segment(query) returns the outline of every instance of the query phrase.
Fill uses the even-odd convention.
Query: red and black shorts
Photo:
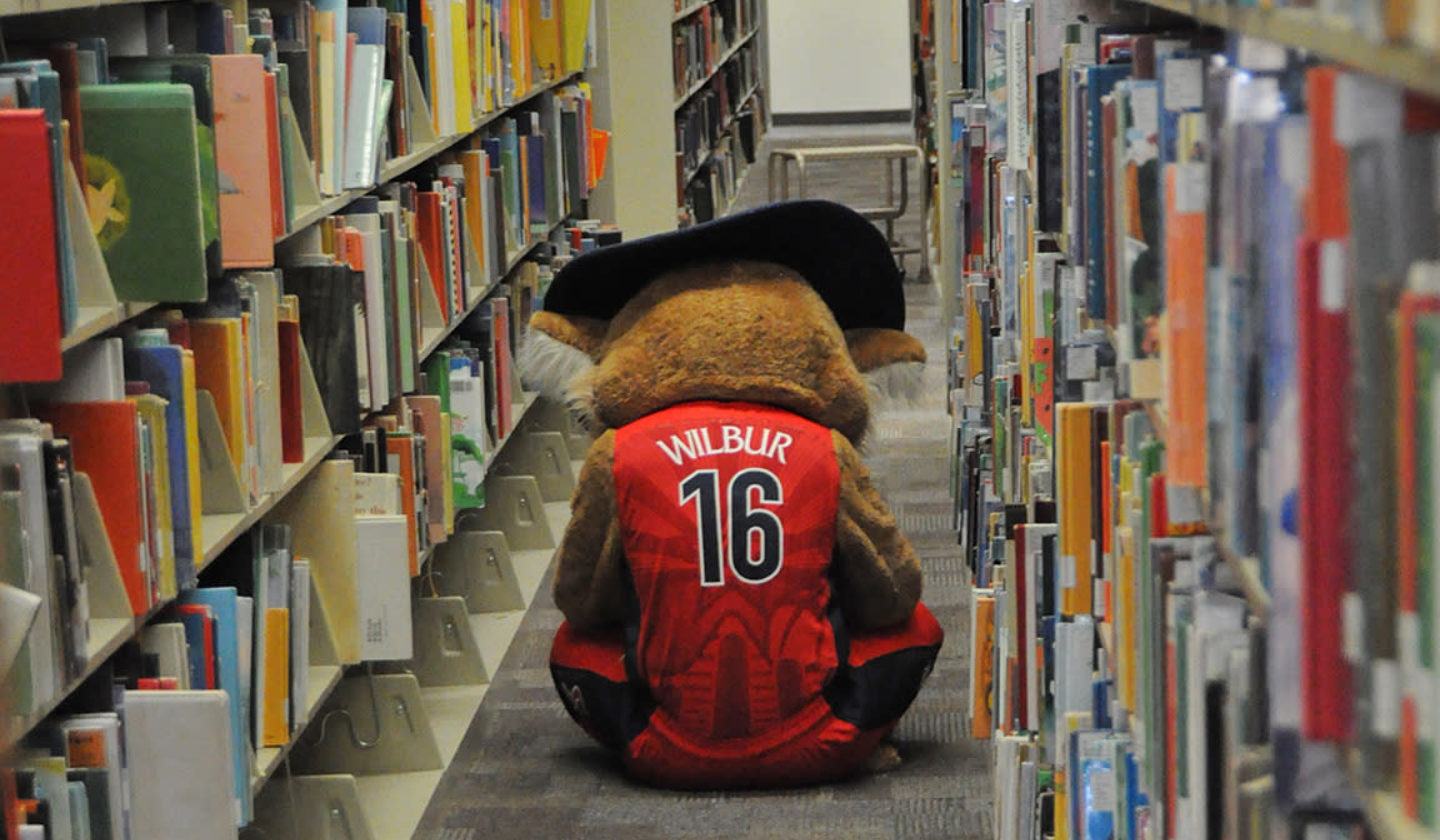
[[[630,668],[632,643],[623,629],[600,633],[577,632],[562,624],[552,645],[551,668],[555,684],[569,714],[597,741],[620,752],[630,774],[655,785],[670,788],[708,788],[765,787],[833,781],[854,774],[910,706],[930,671],[943,641],[943,631],[926,606],[918,605],[908,622],[880,631],[836,635],[842,665],[819,697],[773,732],[736,741],[701,742],[681,729],[667,710],[658,707],[640,677]]]

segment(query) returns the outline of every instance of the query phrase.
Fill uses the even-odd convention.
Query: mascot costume
[[[567,401],[598,435],[582,466],[555,571],[553,598],[566,619],[553,641],[550,669],[567,710],[592,737],[617,751],[632,776],[661,787],[710,789],[797,785],[835,780],[898,757],[885,739],[927,678],[944,636],[933,616],[920,602],[922,573],[914,552],[874,487],[857,451],[871,423],[871,397],[918,389],[926,352],[918,340],[905,333],[902,281],[885,239],[872,224],[848,208],[822,200],[777,203],[694,227],[607,247],[576,258],[558,272],[531,324],[522,362],[527,380],[548,396]]]

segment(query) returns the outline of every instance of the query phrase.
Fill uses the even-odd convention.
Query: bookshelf
[[[599,217],[612,218],[631,236],[661,232],[729,212],[752,163],[750,159],[771,122],[768,105],[769,76],[765,22],[768,0],[711,0],[677,9],[666,0],[646,0],[636,3],[608,3],[596,9],[601,17],[596,69],[588,75],[596,87],[596,117],[610,124],[676,125],[675,137],[661,131],[616,137],[611,154],[613,175],[597,188],[592,206]],[[687,84],[678,44],[682,29],[707,15],[713,15],[715,32],[722,28],[718,21],[727,16],[745,27],[713,51],[713,56]],[[753,61],[753,78],[741,78],[740,61]],[[734,89],[724,91],[725,107],[720,104],[719,88],[734,84]],[[740,141],[741,123],[746,123],[747,141]],[[696,200],[705,204],[700,216],[694,210]],[[673,167],[657,165],[662,160],[675,162]],[[696,104],[709,96],[715,101]]]
[[[1440,52],[1424,46],[1383,41],[1367,37],[1341,18],[1327,17],[1315,9],[1275,7],[1271,8],[1188,2],[1184,0],[1141,0],[1150,5],[1190,17],[1213,26],[1311,53],[1326,60],[1337,62],[1433,96],[1440,95]]]
[[[403,105],[374,109],[367,128],[356,171],[325,188],[323,149],[303,135],[310,102],[284,84],[297,69],[274,58],[310,41],[273,36],[269,28],[296,9],[322,15],[304,0],[249,4],[250,18],[225,31],[194,22],[221,7],[173,2],[130,15],[137,2],[0,1],[0,47],[81,40],[96,69],[105,65],[103,37],[161,61],[206,66],[204,94],[221,100],[222,68],[246,66],[247,80],[274,86],[270,111],[243,120],[262,133],[215,153],[233,194],[255,196],[268,161],[267,213],[251,218],[250,262],[240,263],[225,227],[235,205],[220,201],[214,241],[236,262],[203,266],[200,302],[171,286],[138,303],[87,213],[81,179],[68,154],[45,152],[61,174],[50,234],[73,259],[74,320],[53,342],[64,373],[58,385],[0,372],[0,448],[34,445],[59,459],[29,415],[78,401],[125,407],[138,418],[134,482],[144,497],[133,534],[115,525],[116,481],[90,482],[90,465],[77,462],[70,485],[20,464],[21,492],[73,500],[76,539],[55,549],[86,569],[53,591],[21,563],[0,568],[0,584],[39,592],[55,661],[42,671],[34,630],[22,647],[26,683],[0,684],[0,774],[27,786],[66,761],[38,756],[78,711],[108,712],[116,679],[165,703],[171,688],[223,690],[233,715],[235,766],[229,773],[217,747],[191,769],[235,782],[235,800],[208,802],[207,838],[260,829],[272,838],[316,836],[293,818],[297,802],[323,821],[339,783],[350,824],[373,836],[408,838],[465,731],[546,570],[566,518],[573,463],[589,444],[564,411],[525,391],[512,355],[554,269],[594,234],[587,204],[605,172],[606,121],[596,119],[586,80],[593,41],[588,0],[560,0],[529,27],[527,3],[510,4],[506,26],[488,26],[501,0],[465,0],[479,62],[467,78],[459,55],[411,52],[404,17],[355,6],[353,15],[385,25],[394,50],[372,44],[379,90],[405,93]],[[332,739],[358,697],[393,692],[415,712],[407,740],[393,734],[376,752],[337,753]],[[104,765],[101,772],[134,787],[131,816],[155,819],[154,781],[179,768]],[[358,786],[416,772],[429,787],[407,782],[413,813],[359,805]],[[130,354],[152,346],[179,358],[195,358],[195,383],[154,382]],[[83,644],[60,632],[73,591],[89,598]],[[236,40],[196,61],[165,39],[197,43],[218,32]],[[196,107],[169,128],[199,144],[208,112]],[[242,708],[238,666],[241,650],[254,660],[254,698]],[[236,616],[253,605],[276,638],[246,635]],[[1,536],[34,507],[14,507],[8,472]],[[191,330],[232,328],[230,350],[211,336],[191,347]],[[180,499],[194,516],[193,542],[180,549],[181,530]],[[388,599],[385,624],[377,628],[366,597]],[[10,95],[14,67],[0,73],[0,102]],[[51,143],[60,136],[47,111],[38,123]],[[19,102],[50,107],[37,90],[26,87]],[[56,436],[76,440],[97,432],[66,426]],[[511,579],[499,601],[485,577]],[[456,64],[454,91],[443,80],[442,61]],[[477,468],[454,473],[453,448]],[[145,90],[202,90],[194,80]],[[194,414],[139,414],[184,404]],[[161,415],[181,437],[161,434]]]
[[[1436,834],[1435,719],[1434,448],[1437,444],[1434,361],[1440,328],[1434,284],[1435,148],[1440,65],[1429,8],[1390,3],[1309,7],[1148,0],[1132,4],[934,4],[934,93],[943,291],[952,325],[955,518],[978,600],[971,629],[993,682],[972,692],[971,722],[989,720],[998,790],[1045,790],[1061,839],[1111,816],[1119,836],[1275,836],[1316,832],[1411,840]],[[1029,800],[996,815],[995,837],[1033,836]],[[1113,803],[1094,806],[1091,773],[1127,785]],[[1051,686],[1036,705],[1025,686]]]

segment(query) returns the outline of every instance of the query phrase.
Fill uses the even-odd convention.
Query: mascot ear
[[[578,316],[567,316],[541,310],[533,315],[518,359],[523,377],[527,384],[547,397],[563,404],[570,401],[573,385],[593,368],[601,356],[609,322]]]
[[[923,345],[918,339],[902,331],[883,328],[858,328],[845,331],[845,337],[851,357],[859,370],[866,378],[872,392],[882,400],[913,403],[919,398],[922,389],[923,371],[927,355]]]

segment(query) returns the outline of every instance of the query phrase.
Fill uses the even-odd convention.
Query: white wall
[[[827,112],[910,110],[909,0],[769,0],[768,9],[771,110],[777,114]]]

